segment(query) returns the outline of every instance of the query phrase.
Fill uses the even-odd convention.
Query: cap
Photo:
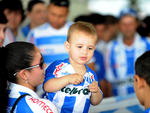
[[[127,9],[123,9],[120,13],[119,18],[122,18],[123,16],[130,15],[136,18],[138,18],[138,15],[136,10],[131,8],[125,8]]]
[[[52,3],[57,6],[69,7],[70,3],[69,0],[50,0],[50,3]]]

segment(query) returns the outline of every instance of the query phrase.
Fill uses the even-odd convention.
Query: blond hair
[[[96,39],[97,42],[97,33],[94,27],[91,23],[79,21],[71,25],[68,31],[67,40],[69,42],[71,38],[71,35],[76,31],[84,32],[84,33],[94,36]]]

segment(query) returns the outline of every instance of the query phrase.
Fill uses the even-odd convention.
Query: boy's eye
[[[87,49],[92,50],[94,49],[91,47]]]
[[[77,46],[78,48],[82,48],[82,46]]]

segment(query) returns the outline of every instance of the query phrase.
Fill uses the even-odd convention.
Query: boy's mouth
[[[80,59],[84,61],[87,60],[87,57],[80,57]]]

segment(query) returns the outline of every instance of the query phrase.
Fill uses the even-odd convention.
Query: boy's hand
[[[92,93],[96,93],[100,91],[98,84],[98,82],[94,81],[93,80],[92,85],[91,83],[88,87],[90,92]]]
[[[72,74],[68,76],[69,78],[69,82],[68,80],[69,84],[76,84],[74,85],[80,84],[83,80],[83,76],[77,73],[73,74]]]
[[[94,81],[95,82],[91,82],[93,83],[89,85],[89,90],[91,93],[91,97],[90,98],[92,106],[93,105],[97,105],[102,101],[103,95],[98,85],[98,82]]]

